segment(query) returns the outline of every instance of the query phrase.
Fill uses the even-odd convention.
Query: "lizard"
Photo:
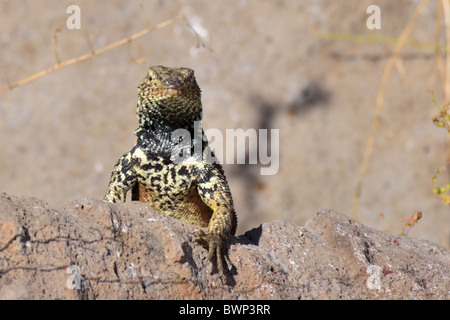
[[[196,80],[193,70],[188,68],[172,68],[161,66],[152,66],[138,88],[137,117],[139,121],[139,126],[134,133],[137,137],[135,145],[117,161],[112,171],[110,181],[104,198],[104,202],[125,202],[127,192],[131,189],[131,199],[147,203],[163,214],[200,227],[194,234],[197,242],[208,249],[208,260],[213,261],[215,258],[218,272],[223,279],[225,271],[229,271],[233,266],[227,254],[226,245],[230,236],[236,234],[237,218],[230,189],[222,167],[219,163],[208,158],[211,154],[206,136],[201,129],[200,139],[195,139],[196,123],[202,120],[201,90]],[[180,139],[173,139],[172,134],[179,128],[190,134],[184,142],[185,149],[180,147]],[[182,150],[195,151],[201,145],[201,152],[188,153],[181,161],[175,161]],[[223,259],[227,263],[224,269]]]

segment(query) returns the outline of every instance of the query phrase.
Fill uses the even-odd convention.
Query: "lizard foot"
[[[216,257],[217,268],[222,281],[226,280],[224,274],[225,271],[229,271],[233,268],[233,264],[228,256],[225,244],[227,243],[220,235],[216,234],[206,233],[202,230],[197,230],[194,234],[197,238],[195,241],[199,244],[208,249],[208,258],[211,262]],[[223,260],[225,260],[226,264],[226,270],[224,267]]]

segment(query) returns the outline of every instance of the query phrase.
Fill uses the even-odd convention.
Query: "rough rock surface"
[[[14,196],[3,193],[0,197],[0,298],[5,299],[312,299],[450,299],[450,251],[432,242],[387,234],[370,228],[334,211],[320,210],[302,227],[283,221],[272,221],[231,239],[229,254],[235,268],[228,276],[226,284],[222,284],[214,267],[208,262],[206,250],[194,243],[192,233],[196,228],[160,214],[144,203],[107,204],[90,198],[71,202],[61,209],[53,209],[41,200]]]

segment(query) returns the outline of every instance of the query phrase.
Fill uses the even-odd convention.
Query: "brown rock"
[[[192,235],[196,227],[162,215],[144,203],[108,204],[98,200],[88,199],[74,201],[59,210],[52,209],[38,199],[12,196],[4,193],[0,195],[0,298],[5,299],[401,299],[450,299],[450,252],[434,243],[402,236],[393,236],[370,228],[334,211],[320,210],[303,228],[285,221],[272,221],[230,240],[229,255],[235,267],[228,276],[226,285],[222,283],[215,269],[208,260],[206,250],[195,243]]]

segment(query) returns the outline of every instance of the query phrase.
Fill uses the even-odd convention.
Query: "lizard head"
[[[153,66],[138,87],[138,108],[137,112],[140,124],[146,126],[151,126],[153,122],[165,123],[174,126],[181,126],[191,123],[196,120],[201,120],[202,114],[201,91],[196,81],[193,70],[188,68],[172,68],[161,66]]]

